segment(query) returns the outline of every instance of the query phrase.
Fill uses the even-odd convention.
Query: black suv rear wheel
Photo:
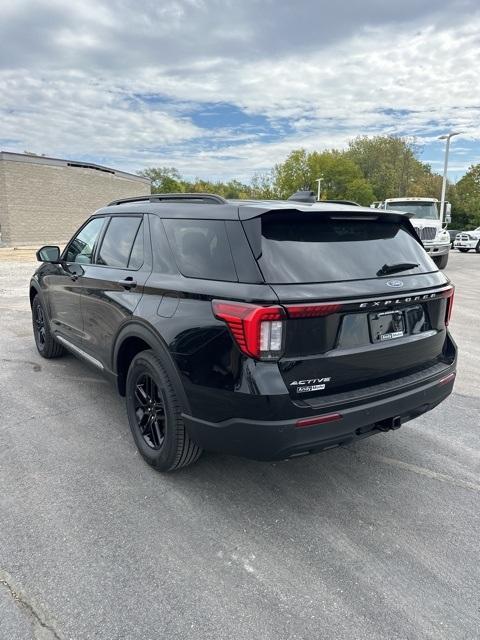
[[[33,298],[32,309],[32,320],[34,336],[37,349],[41,356],[48,359],[58,357],[64,354],[64,348],[54,338],[50,330],[46,311],[38,295]]]
[[[193,463],[200,457],[202,450],[191,441],[186,431],[176,393],[161,360],[151,349],[138,354],[133,358],[128,371],[126,385],[126,400],[129,423],[136,444],[143,458],[153,467],[159,471],[172,471]]]

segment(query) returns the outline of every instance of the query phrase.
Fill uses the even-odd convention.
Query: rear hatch
[[[249,220],[243,220],[243,224],[264,279],[272,288],[286,312],[283,355],[279,361],[280,371],[292,397],[305,399],[362,388],[412,374],[446,358],[446,312],[453,289],[425,252],[406,216],[394,213],[355,211],[324,211],[282,210],[268,212]]]

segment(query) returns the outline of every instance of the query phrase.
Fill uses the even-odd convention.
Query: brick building
[[[6,152],[0,152],[0,243],[5,246],[34,245],[53,243],[63,243],[69,239],[75,230],[92,212],[116,198],[150,194],[151,190],[150,181],[142,177],[94,164]]]

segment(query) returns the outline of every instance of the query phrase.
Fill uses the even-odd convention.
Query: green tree
[[[431,168],[417,159],[418,150],[413,141],[395,136],[376,136],[372,137],[360,136],[349,142],[346,154],[361,170],[363,176],[372,186],[376,199],[381,200],[390,197],[410,196],[416,185],[431,175]],[[418,195],[438,197],[436,193],[419,193]]]
[[[309,163],[309,157],[305,149],[299,149],[291,152],[284,162],[276,165],[273,169],[272,176],[273,190],[278,193],[280,198],[286,199],[296,191],[302,189],[311,189],[314,181]]]
[[[263,173],[258,173],[254,174],[251,184],[251,197],[258,199],[276,199],[280,197],[274,186],[274,174],[272,169],[271,171]]]
[[[322,199],[352,199],[363,205],[369,205],[374,199],[374,193],[369,183],[362,175],[360,168],[344,154],[336,150],[308,153],[303,148],[292,152],[283,163],[274,166],[271,191],[282,198],[286,198],[299,189],[309,189],[317,192],[316,178],[322,178],[322,184],[321,195]]]
[[[167,167],[150,167],[138,172],[139,175],[149,178],[151,181],[153,193],[161,193],[184,192],[185,190],[181,176],[177,169],[173,167]]]
[[[457,182],[455,186],[449,189],[449,199],[451,200],[453,212],[452,227],[458,225],[459,228],[475,228],[480,226],[480,163],[471,166],[465,175]]]

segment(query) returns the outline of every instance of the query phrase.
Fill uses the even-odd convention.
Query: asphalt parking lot
[[[281,463],[260,463],[218,455],[205,455],[197,465],[166,477],[150,469],[137,454],[129,430],[122,401],[96,371],[70,356],[48,362],[37,356],[31,334],[27,287],[34,263],[0,259],[0,640],[140,640],[179,639],[290,640],[395,639],[474,640],[480,637],[480,515],[480,255],[453,252],[446,272],[457,286],[452,331],[461,352],[455,393],[439,408],[391,433],[379,435],[352,446]]]

